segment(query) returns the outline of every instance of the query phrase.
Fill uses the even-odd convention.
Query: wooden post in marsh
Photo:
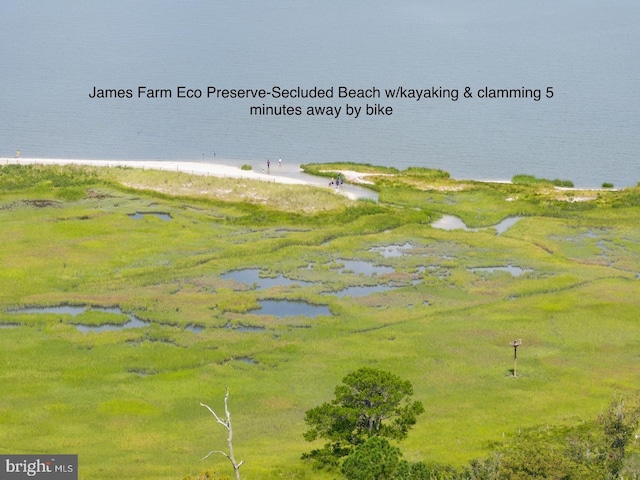
[[[522,340],[521,339],[517,339],[511,342],[510,341],[510,345],[514,347],[514,363],[513,376],[517,378],[517,348],[522,344]]]

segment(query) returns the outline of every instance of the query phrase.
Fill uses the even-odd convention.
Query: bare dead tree
[[[224,401],[225,413],[226,417],[224,418],[220,417],[212,408],[205,404],[200,403],[201,406],[207,408],[211,414],[215,417],[216,421],[224,427],[228,432],[228,436],[227,440],[229,452],[228,454],[222,451],[214,450],[210,452],[200,460],[204,460],[214,453],[220,454],[226,457],[232,464],[234,471],[236,480],[240,480],[240,467],[243,465],[244,461],[236,462],[233,447],[233,433],[231,421],[231,416],[228,407],[229,390],[228,386],[225,386],[226,390]]]

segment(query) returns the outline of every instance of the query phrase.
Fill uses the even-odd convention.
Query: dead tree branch
[[[224,453],[226,452],[215,450],[210,452],[200,460],[203,461],[211,455],[217,453],[226,457],[232,464],[234,471],[236,480],[240,480],[240,474],[239,470],[245,461],[236,462],[233,447],[233,433],[231,421],[231,416],[228,407],[229,389],[226,385],[226,392],[224,400],[225,418],[221,418],[212,408],[205,404],[200,403],[201,406],[207,408],[216,420],[216,422],[223,426],[228,432],[228,436],[227,440],[229,453]]]

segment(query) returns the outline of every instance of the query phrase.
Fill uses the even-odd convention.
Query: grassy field
[[[640,189],[577,192],[542,184],[522,185],[457,182],[440,173],[419,169],[403,172],[366,168],[380,195],[380,203],[353,201],[324,189],[130,169],[0,167],[0,338],[0,453],[78,453],[81,479],[177,479],[209,469],[231,477],[230,465],[221,455],[199,462],[211,450],[226,449],[226,434],[199,402],[222,412],[225,385],[229,385],[236,454],[246,480],[336,478],[339,474],[314,471],[299,456],[317,446],[304,441],[304,411],[332,398],[334,388],[346,374],[366,365],[390,371],[410,381],[426,410],[401,447],[408,460],[464,465],[516,437],[522,430],[576,424],[596,418],[615,395],[638,389],[640,278]],[[328,306],[332,314],[317,317],[260,315],[256,310],[262,300],[294,300]],[[259,269],[262,278],[287,278],[299,282],[266,287],[221,277],[240,269]],[[81,332],[76,325],[125,324],[131,315],[151,323],[143,327],[95,332]],[[430,224],[445,214],[458,216],[475,231],[435,229]],[[64,305],[88,307],[79,313],[19,311],[25,307],[55,307]],[[390,287],[364,296],[342,296],[345,287]],[[518,351],[518,378],[512,378],[513,351],[508,342],[520,337],[524,342]],[[513,215],[522,217],[500,236],[491,226]]]

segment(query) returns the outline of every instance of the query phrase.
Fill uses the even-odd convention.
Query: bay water
[[[433,0],[267,1],[147,0],[79,1],[3,0],[0,4],[0,61],[0,156],[14,156],[16,149],[25,157],[108,159],[164,159],[253,165],[256,170],[281,159],[286,166],[315,162],[352,161],[405,168],[413,166],[445,169],[457,178],[506,180],[519,173],[571,180],[579,187],[598,187],[605,181],[622,188],[640,182],[640,105],[639,86],[640,2],[628,0],[579,0],[516,2],[509,0]]]

